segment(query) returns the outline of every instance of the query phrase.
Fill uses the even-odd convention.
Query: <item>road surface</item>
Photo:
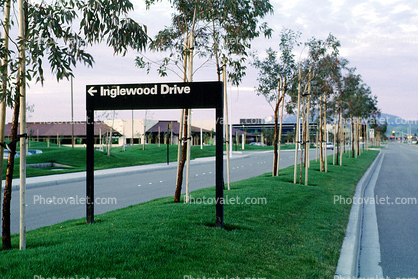
[[[376,184],[374,192],[377,198],[383,198],[384,203],[376,204],[376,212],[379,236],[381,257],[381,265],[384,277],[393,278],[418,278],[418,206],[417,202],[418,196],[418,147],[395,143],[390,143],[386,149],[382,150],[384,157]]]

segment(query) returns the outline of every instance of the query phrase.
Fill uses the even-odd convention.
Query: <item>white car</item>
[[[326,148],[329,149],[333,150],[334,148],[334,147],[333,143],[329,142],[326,143]]]

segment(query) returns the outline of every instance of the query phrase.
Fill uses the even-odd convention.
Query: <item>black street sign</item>
[[[146,84],[118,84],[96,85],[86,85],[87,110],[91,109],[96,110],[120,110],[143,109],[160,109],[207,108],[216,108],[222,100],[222,95],[218,93],[222,91],[222,83],[218,82],[195,82],[191,83],[168,83]]]
[[[94,110],[100,110],[167,109],[212,108],[216,109],[216,210],[215,223],[217,227],[223,228],[223,191],[224,187],[223,174],[223,82],[193,82],[191,83],[166,83],[144,84],[118,84],[96,85],[86,85],[87,135],[86,198],[92,202],[87,203],[86,212],[86,217],[87,223],[94,223]]]

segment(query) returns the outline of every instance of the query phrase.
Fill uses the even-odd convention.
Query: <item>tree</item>
[[[261,62],[256,56],[253,64],[259,71],[257,81],[260,83],[256,89],[257,95],[263,95],[274,111],[275,130],[273,143],[274,145],[274,153],[273,176],[278,176],[278,171],[279,157],[278,150],[279,138],[278,125],[279,107],[281,102],[284,102],[284,98],[290,84],[287,81],[291,79],[295,70],[295,56],[292,52],[295,45],[299,45],[298,40],[301,34],[285,28],[281,33],[281,39],[279,45],[280,54],[278,62],[277,59],[278,52],[274,51],[270,48],[266,51],[267,57]],[[282,90],[282,95],[279,94]]]
[[[372,95],[370,87],[363,83],[361,75],[355,73],[356,69],[354,68],[348,68],[347,73],[342,79],[340,94],[337,99],[340,104],[343,117],[350,119],[352,134],[351,142],[352,156],[353,157],[359,156],[359,150],[358,146],[359,142],[358,137],[358,123],[361,118],[368,119],[377,117],[380,113],[377,107],[377,97]]]
[[[172,18],[172,25],[161,30],[150,44],[150,49],[161,52],[169,52],[168,56],[160,61],[151,61],[143,56],[136,58],[136,65],[141,68],[146,68],[149,73],[152,64],[156,64],[158,73],[162,76],[166,76],[170,70],[185,81],[192,81],[192,77],[195,71],[191,59],[196,56],[204,60],[201,66],[196,68],[199,69],[210,60],[215,59],[217,76],[220,81],[222,67],[220,56],[225,55],[228,66],[232,69],[229,73],[229,81],[236,85],[240,84],[246,69],[245,62],[248,56],[248,51],[251,46],[250,42],[261,34],[270,37],[272,30],[265,24],[258,25],[259,19],[272,12],[272,7],[268,0],[172,0],[171,3],[175,11]],[[177,182],[174,201],[179,203],[183,172],[182,168],[185,158],[184,151],[187,146],[187,141],[183,141],[182,156],[177,176]],[[188,140],[190,116],[187,109],[181,119],[185,119],[183,126],[183,138]],[[149,6],[158,0],[147,0]],[[187,70],[189,77],[185,76]]]
[[[26,31],[25,36],[21,36],[16,39],[8,38],[18,49],[25,48],[26,58],[23,62],[27,66],[27,71],[21,72],[16,65],[23,59],[12,59],[12,51],[5,48],[5,40],[1,41],[2,58],[7,61],[7,65],[3,64],[1,74],[3,78],[1,99],[14,108],[12,125],[13,129],[11,139],[17,139],[17,124],[18,124],[20,88],[26,86],[25,79],[43,83],[44,79],[44,62],[47,62],[52,72],[58,81],[73,76],[72,70],[78,62],[92,67],[94,61],[93,56],[86,52],[87,46],[103,42],[113,49],[115,54],[126,54],[128,49],[143,50],[147,44],[146,27],[137,23],[132,19],[128,17],[128,12],[134,8],[129,0],[98,0],[94,1],[82,0],[67,1],[63,0],[57,0],[50,4],[43,2],[37,4],[26,2]],[[10,215],[11,181],[13,174],[13,165],[14,155],[10,153],[8,163],[6,182],[3,205],[3,249],[10,249]],[[77,31],[73,29],[80,15],[81,20]],[[5,71],[10,69],[10,75]]]
[[[308,56],[305,60],[301,62],[300,67],[302,71],[301,78],[301,83],[303,88],[300,93],[295,90],[288,91],[292,101],[288,103],[287,108],[288,113],[294,113],[294,110],[297,105],[297,99],[299,94],[309,96],[311,104],[310,108],[312,109],[311,115],[316,115],[319,121],[320,143],[321,171],[326,170],[326,161],[323,160],[327,158],[323,154],[323,149],[324,135],[323,130],[327,123],[328,98],[332,96],[336,90],[335,78],[339,62],[338,58],[340,43],[334,35],[330,34],[325,40],[319,40],[313,37],[304,44],[308,47]],[[311,90],[309,95],[306,95],[309,85],[311,83]],[[319,112],[316,114],[314,110],[319,105]],[[294,82],[298,82],[298,78],[293,78]],[[296,86],[291,87],[295,89],[298,87]]]

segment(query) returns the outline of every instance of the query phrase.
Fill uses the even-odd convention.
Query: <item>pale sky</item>
[[[417,96],[418,80],[418,2],[401,0],[315,0],[270,0],[274,7],[274,14],[264,19],[275,31],[272,39],[258,38],[253,44],[253,49],[262,54],[267,47],[278,48],[280,30],[284,27],[302,32],[301,42],[305,42],[309,38],[325,39],[330,32],[341,41],[340,55],[350,61],[350,67],[357,67],[357,73],[362,75],[363,81],[371,87],[372,93],[378,97],[378,106],[382,112],[399,116],[406,119],[418,119],[418,100]],[[81,65],[75,70],[74,88],[75,108],[75,120],[85,120],[85,105],[86,85],[97,84],[114,84],[156,82],[179,82],[180,78],[173,74],[163,79],[159,78],[154,68],[148,76],[144,70],[135,67],[134,60],[138,53],[131,51],[125,57],[113,56],[112,51],[102,46],[96,46],[90,50],[96,62],[92,69]],[[29,114],[29,121],[71,121],[70,96],[70,82],[64,80],[58,84],[52,77],[48,76],[44,86],[32,85],[28,90],[27,102],[34,106],[34,112]],[[257,85],[257,71],[250,66],[239,89],[229,86],[229,103],[233,123],[237,123],[240,118],[264,118],[274,113],[263,97],[255,95],[254,89]],[[148,26],[148,30],[151,37],[159,30],[170,23],[170,6],[168,1],[164,1],[146,11],[142,0],[133,0],[136,6],[135,12],[129,16]],[[212,62],[195,74],[194,81],[207,81],[216,80],[216,70]],[[179,119],[179,111],[150,111],[147,118],[166,120]],[[207,120],[214,117],[214,111],[194,111],[195,119]],[[131,112],[117,112],[118,118],[131,118]],[[147,51],[145,55],[153,59],[164,56]],[[144,111],[135,111],[134,118],[144,118]],[[296,50],[297,56],[302,58],[306,51],[301,48]],[[7,119],[12,119],[10,110]]]

